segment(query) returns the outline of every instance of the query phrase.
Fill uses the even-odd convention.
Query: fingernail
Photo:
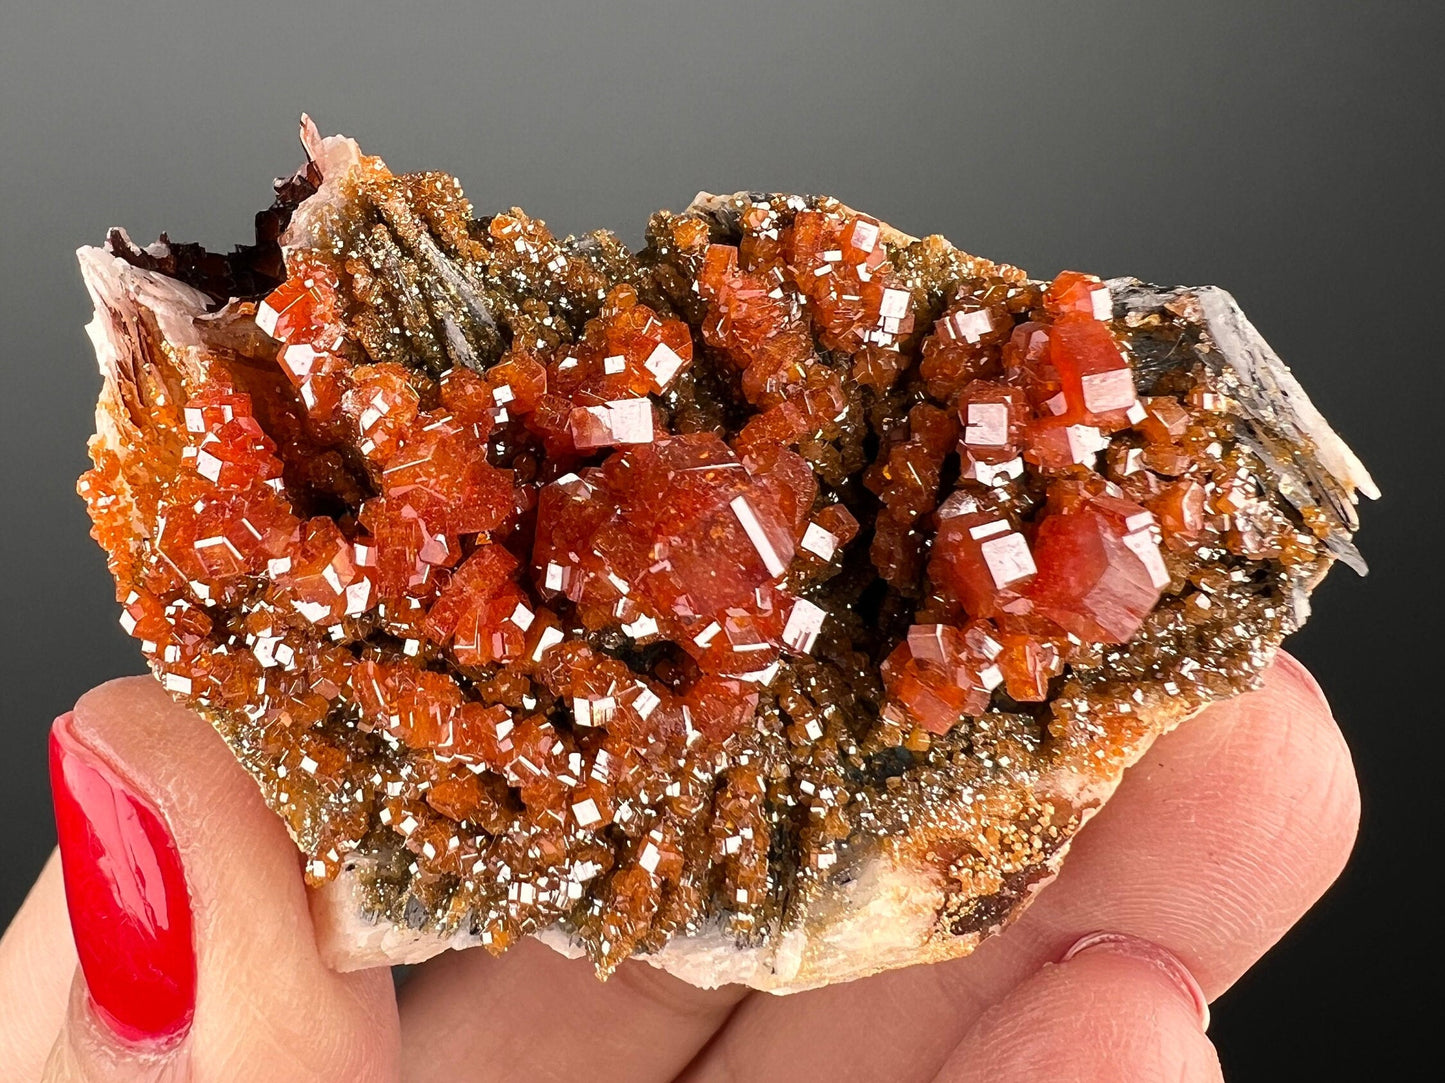
[[[1165,948],[1145,939],[1125,934],[1097,930],[1082,937],[1061,956],[1060,962],[1066,962],[1086,952],[1106,952],[1133,958],[1149,963],[1165,974],[1194,1006],[1199,1018],[1202,1029],[1207,1030],[1210,1022],[1210,1013],[1208,1001],[1201,987],[1185,964]]]
[[[69,713],[57,719],[50,733],[49,764],[60,854],[71,929],[95,1013],[119,1038],[132,1043],[170,1043],[186,1033],[194,1015],[196,975],[190,902],[183,868],[173,837],[156,809],[75,738]]]

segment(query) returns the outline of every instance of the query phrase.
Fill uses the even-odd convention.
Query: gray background
[[[250,237],[251,215],[270,201],[269,179],[299,163],[294,121],[302,108],[400,169],[439,168],[458,174],[483,212],[521,204],[562,233],[607,225],[635,242],[651,209],[682,206],[698,188],[827,191],[915,233],[941,231],[963,247],[1050,275],[1065,266],[1163,281],[1227,285],[1374,471],[1388,500],[1368,509],[1361,543],[1375,570],[1366,582],[1338,570],[1318,595],[1317,619],[1292,645],[1327,687],[1356,755],[1366,797],[1363,839],[1341,885],[1216,1010],[1214,1034],[1233,1079],[1338,1078],[1354,1057],[1381,1068],[1409,1057],[1424,1012],[1426,948],[1439,947],[1417,876],[1438,845],[1431,761],[1439,758],[1438,641],[1425,606],[1440,604],[1435,494],[1441,467],[1441,112],[1439,5],[1248,4],[666,3],[149,3],[4,0],[0,7],[0,426],[4,493],[0,508],[0,712],[0,924],[15,909],[53,842],[42,756],[47,723],[93,683],[138,669],[139,655],[119,629],[103,563],[74,490],[98,379],[81,329],[89,310],[70,251],[121,223],[143,242],[159,232],[220,247]]]

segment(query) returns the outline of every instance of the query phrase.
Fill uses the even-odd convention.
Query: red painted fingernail
[[[1061,957],[1060,962],[1066,962],[1085,952],[1101,951],[1132,957],[1155,966],[1174,982],[1186,999],[1192,1003],[1198,1015],[1202,1029],[1207,1030],[1210,1022],[1210,1012],[1207,997],[1187,966],[1173,953],[1149,940],[1127,934],[1105,931],[1096,931],[1080,938]]]
[[[196,975],[190,903],[183,867],[172,835],[156,810],[73,736],[69,714],[57,718],[50,735],[50,773],[63,875],[72,932],[90,996],[97,1014],[118,1037],[130,1042],[171,1042],[188,1031],[194,1012]]]

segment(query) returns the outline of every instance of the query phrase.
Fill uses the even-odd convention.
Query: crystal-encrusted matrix
[[[1249,688],[1334,557],[1355,563],[1353,495],[1367,477],[1225,294],[1064,273],[1049,282],[896,231],[829,198],[757,194],[699,198],[685,213],[656,213],[636,254],[606,232],[561,240],[517,209],[479,219],[451,176],[402,174],[307,125],[308,162],[258,218],[258,243],[225,257],[165,241],[139,249],[122,233],[80,255],[98,310],[92,333],[106,378],[91,469],[79,483],[117,583],[123,621],[166,688],[215,724],[291,829],[314,883],[349,877],[368,919],[428,939],[504,947],[542,929],[590,955],[601,972],[684,937],[762,954],[767,985],[808,984],[969,949],[1054,870],[1073,831],[1154,736],[1209,701]],[[868,869],[910,870],[917,942],[850,962],[815,936],[879,905]]]

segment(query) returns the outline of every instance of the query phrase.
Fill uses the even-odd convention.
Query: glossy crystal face
[[[1131,754],[1161,700],[1193,706],[1246,687],[1296,616],[1291,599],[1324,568],[1332,518],[1303,514],[1284,500],[1184,315],[1122,309],[1099,279],[1070,271],[1043,283],[929,240],[912,241],[826,197],[741,196],[653,217],[637,254],[606,233],[559,240],[519,210],[478,219],[450,176],[403,175],[328,139],[262,220],[262,242],[229,258],[112,244],[129,266],[183,282],[184,333],[141,327],[134,336],[154,348],[108,384],[94,466],[80,484],[116,579],[124,621],[167,688],[213,720],[287,821],[317,881],[360,867],[382,918],[439,931],[465,930],[499,950],[523,934],[560,922],[605,970],[676,935],[720,925],[745,942],[777,933],[791,909],[882,841],[907,838],[942,804],[1020,793],[1049,770],[1107,772]],[[1010,875],[1040,865],[1077,826],[1079,809],[1023,803],[939,848],[958,905],[953,930]]]

